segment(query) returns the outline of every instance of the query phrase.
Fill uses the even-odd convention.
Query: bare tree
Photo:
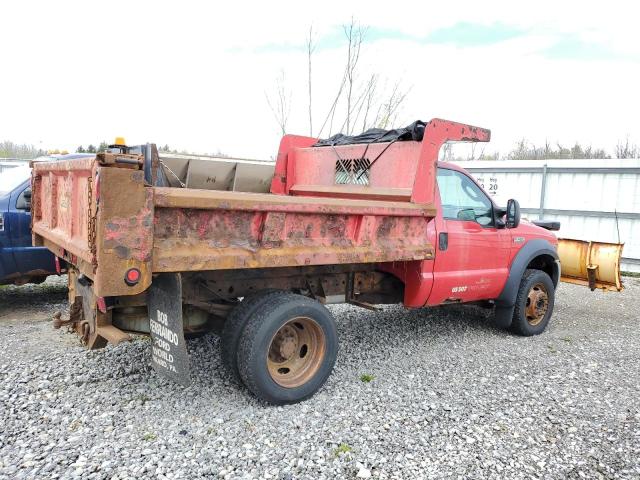
[[[328,121],[330,121],[329,126],[329,134],[331,133],[333,121],[335,114],[336,108],[345,86],[346,80],[346,74],[343,74],[343,76],[337,93],[321,127],[317,135],[320,137]]]
[[[291,91],[286,88],[285,74],[283,69],[281,70],[280,75],[276,78],[275,97],[273,101],[265,91],[265,96],[268,104],[281,131],[282,135],[286,135],[286,129],[291,109]]]
[[[313,37],[313,25],[311,25],[309,29],[309,34],[307,38],[306,45],[308,64],[308,107],[309,129],[309,136],[313,137],[313,126],[312,103],[312,56],[316,48]]]
[[[604,149],[595,148],[590,145],[585,147],[576,142],[574,146],[570,148],[565,147],[557,141],[555,150],[547,139],[543,147],[539,147],[523,138],[517,142],[516,146],[509,154],[507,158],[518,160],[525,160],[568,159],[582,159],[609,158]]]
[[[378,76],[374,74],[369,79],[362,89],[357,95],[357,97],[353,103],[352,101],[352,111],[350,116],[345,115],[345,117],[340,129],[341,131],[345,131],[347,120],[350,119],[352,127],[351,128],[351,134],[364,110],[364,116],[368,117],[368,111],[375,99],[374,95],[377,87]],[[365,125],[363,130],[367,128]]]
[[[368,120],[373,108],[376,101],[376,96],[378,89],[379,75],[374,73],[370,78],[365,89],[365,97],[362,105],[364,109],[362,123],[362,131],[364,131],[370,127]],[[360,113],[358,111],[358,116]]]
[[[356,73],[360,57],[360,51],[366,35],[367,28],[363,27],[352,17],[349,25],[343,25],[343,29],[347,42],[346,84],[346,134],[352,134],[353,125],[351,121],[353,92],[356,79]]]
[[[453,144],[448,142],[443,145],[440,152],[441,154],[441,160],[446,161],[451,161],[453,158]]]
[[[640,155],[640,147],[634,144],[630,144],[629,136],[628,135],[624,141],[619,141],[616,146],[615,149],[616,158],[623,159],[638,158]]]
[[[348,135],[353,134],[357,124],[362,126],[362,131],[372,127],[387,128],[397,120],[398,113],[410,90],[402,87],[401,82],[396,82],[389,91],[386,85],[382,88],[379,74],[374,72],[367,76],[364,82],[359,81],[360,76],[359,69],[362,47],[366,40],[367,28],[361,25],[353,16],[350,23],[342,26],[346,41],[347,59],[338,89],[319,130],[316,135],[320,137],[328,126],[328,136],[333,132],[334,123],[337,113],[342,111],[341,105],[345,106],[344,112],[345,116],[341,124],[340,130]],[[311,98],[312,94],[311,83],[311,60],[314,47],[312,37],[312,28],[310,28],[308,37],[306,42],[308,62],[309,112],[309,123],[311,133],[313,123],[312,119]]]
[[[396,82],[384,100],[379,105],[375,123],[378,128],[386,128],[395,123],[401,106],[404,102],[410,90],[402,90],[401,88],[400,82]]]
[[[485,154],[485,148],[487,148],[483,145],[481,146],[476,142],[472,142],[471,144],[470,151],[466,159],[470,161],[477,160],[484,158]],[[476,155],[478,150],[480,150],[479,154],[477,155]]]

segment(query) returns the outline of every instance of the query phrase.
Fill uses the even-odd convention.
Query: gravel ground
[[[189,341],[195,383],[186,389],[159,379],[149,366],[149,344],[145,338],[94,353],[83,350],[73,335],[53,330],[47,318],[65,302],[64,286],[58,280],[38,286],[0,288],[1,411],[0,478],[271,478],[275,479],[396,478],[640,478],[640,339],[636,301],[640,296],[640,279],[626,279],[627,289],[621,294],[594,292],[564,283],[558,290],[555,316],[547,332],[535,338],[517,338],[494,328],[484,311],[471,307],[410,311],[394,306],[377,313],[346,306],[331,307],[338,320],[341,348],[335,371],[325,387],[309,401],[288,407],[263,406],[228,377],[219,361],[219,339],[212,335]],[[360,380],[363,373],[374,377],[369,383]]]

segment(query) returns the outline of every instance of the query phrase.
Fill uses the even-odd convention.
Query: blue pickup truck
[[[49,275],[57,273],[53,254],[44,247],[33,247],[31,236],[31,220],[30,205],[31,201],[30,168],[26,165],[9,169],[0,173],[0,284],[9,284],[40,283]]]
[[[32,247],[30,205],[31,207],[31,168],[26,164],[5,170],[0,173],[0,285],[11,284],[39,283],[43,281],[50,275],[57,273],[55,258],[46,247]],[[71,154],[45,158],[47,161],[89,157],[93,155]]]

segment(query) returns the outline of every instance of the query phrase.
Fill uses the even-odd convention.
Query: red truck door
[[[436,224],[438,236],[434,267],[434,285],[428,300],[428,305],[436,305],[447,302],[463,302],[496,298],[501,291],[508,276],[509,256],[511,237],[509,230],[504,228],[496,228],[493,212],[493,204],[485,192],[467,175],[457,170],[438,167],[437,180],[441,207]]]

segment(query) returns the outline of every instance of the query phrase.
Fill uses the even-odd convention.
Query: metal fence
[[[554,219],[562,222],[558,237],[607,242],[624,242],[622,270],[640,272],[640,159],[608,159],[602,160],[485,161],[455,162],[472,174],[495,199],[498,204],[505,205],[508,198],[516,198],[521,204],[523,216],[533,219]]]

